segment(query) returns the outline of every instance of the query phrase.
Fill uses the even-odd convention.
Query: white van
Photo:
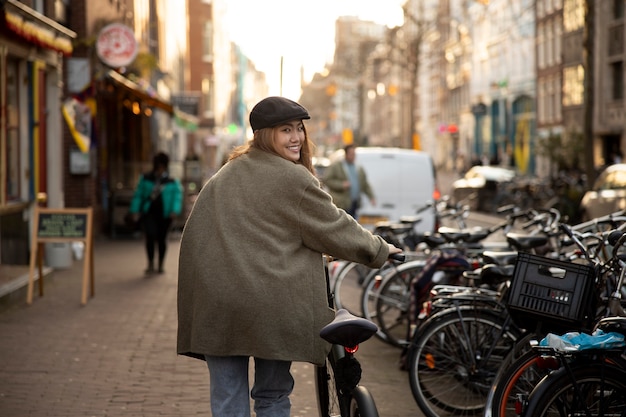
[[[363,167],[376,198],[376,206],[372,206],[367,198],[362,198],[362,206],[358,212],[358,219],[360,223],[369,228],[373,227],[377,221],[397,221],[403,216],[413,216],[429,202],[438,198],[434,165],[429,154],[425,152],[399,148],[371,147],[356,147],[356,163]],[[434,231],[435,223],[434,210],[430,209],[418,214],[422,219],[416,227],[416,232]],[[338,150],[329,156],[331,163],[344,157],[344,150]]]

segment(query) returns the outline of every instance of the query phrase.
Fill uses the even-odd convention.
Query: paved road
[[[54,271],[45,281],[43,298],[36,296],[31,306],[21,302],[0,313],[0,415],[4,417],[167,416],[210,416],[208,382],[208,372],[201,361],[175,356],[176,323],[176,272],[179,243],[175,240],[170,242],[165,274],[149,278],[143,277],[144,261],[142,242],[137,240],[115,241],[102,240],[95,243],[95,296],[84,306],[80,305],[81,293],[82,261],[76,261],[70,269]],[[396,364],[400,351],[374,339],[365,343],[357,354],[362,362],[364,373],[363,382],[374,394],[382,416],[421,416],[410,393],[407,374],[399,370]],[[317,416],[312,365],[297,363],[292,369],[297,384],[292,399],[294,416]]]

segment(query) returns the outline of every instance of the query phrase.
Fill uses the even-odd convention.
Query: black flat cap
[[[294,120],[310,119],[310,115],[306,109],[294,101],[278,96],[271,96],[262,100],[253,107],[249,117],[251,127],[253,131],[278,125],[284,122],[288,122]]]

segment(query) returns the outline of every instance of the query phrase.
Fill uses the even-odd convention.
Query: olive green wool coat
[[[178,328],[177,353],[203,359],[205,354],[221,356],[243,355],[275,360],[300,361],[323,365],[329,346],[319,336],[320,329],[335,317],[328,305],[322,253],[376,267],[381,266],[388,257],[388,246],[382,238],[373,235],[343,211],[336,208],[328,194],[320,188],[319,181],[304,167],[270,153],[254,149],[226,164],[201,190],[183,231],[179,259],[178,292]]]

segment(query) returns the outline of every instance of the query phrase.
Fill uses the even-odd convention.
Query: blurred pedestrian
[[[169,176],[169,157],[166,153],[160,152],[153,157],[153,167],[151,171],[142,175],[136,188],[130,206],[130,212],[134,214],[134,221],[140,221],[145,237],[147,263],[146,274],[163,273],[163,268],[167,246],[167,236],[174,219],[181,214],[183,196],[182,187],[179,181]],[[158,269],[155,268],[155,245],[158,250]]]
[[[336,161],[326,169],[323,179],[324,183],[332,197],[335,204],[340,208],[344,209],[347,213],[356,218],[358,209],[361,205],[361,197],[364,193],[369,199],[371,204],[375,206],[376,202],[373,191],[367,179],[366,173],[362,166],[356,164],[356,147],[352,143],[344,147],[345,156],[343,160]]]
[[[250,396],[257,417],[290,417],[290,395],[295,384],[290,371],[292,360],[323,365],[330,346],[319,337],[320,329],[334,318],[328,302],[322,254],[362,263],[374,268],[380,267],[390,254],[401,251],[365,229],[332,203],[331,197],[321,188],[312,163],[313,148],[302,120],[311,119],[306,109],[296,102],[280,97],[268,97],[256,104],[249,115],[254,137],[250,142],[235,149],[227,162],[203,187],[183,230],[179,259],[177,353],[205,360],[209,368],[211,410],[214,417],[250,417]],[[250,357],[254,359],[254,382],[250,391],[248,366]]]

